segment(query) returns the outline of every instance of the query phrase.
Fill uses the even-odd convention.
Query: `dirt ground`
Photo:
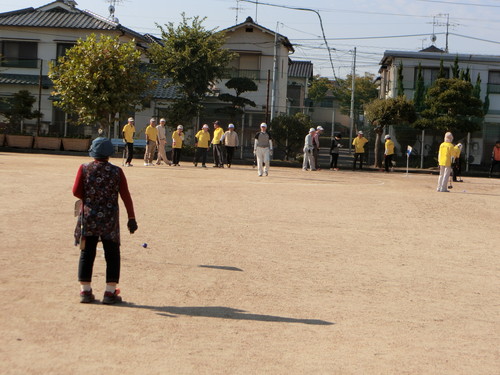
[[[74,227],[72,186],[78,166],[90,157],[0,153],[0,288],[3,304],[0,314],[0,374],[455,374],[500,374],[499,228],[500,216],[500,179],[464,178],[464,183],[455,183],[451,193],[436,193],[436,175],[339,171],[304,172],[299,169],[271,168],[269,177],[258,177],[252,166],[234,166],[230,169],[194,168],[190,162],[177,167],[144,167],[138,159],[134,167],[125,169],[135,207],[139,229],[133,236],[125,231],[126,215],[122,202],[122,276],[120,285],[125,303],[115,306],[79,304],[77,273],[79,250],[72,245]],[[104,291],[104,258],[99,250],[94,269],[93,289],[99,301]],[[122,159],[112,159],[119,166]]]

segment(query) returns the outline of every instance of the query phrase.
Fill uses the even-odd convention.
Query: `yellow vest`
[[[147,135],[147,140],[150,141],[157,141],[157,128],[150,125],[146,128],[145,134]]]
[[[129,143],[133,143],[133,138],[135,131],[135,126],[127,123],[123,128],[122,132],[124,133],[124,137],[126,142]]]
[[[172,133],[172,138],[175,143],[172,147],[175,148],[182,148],[183,141],[184,135],[180,136],[177,130]]]
[[[222,136],[224,133],[223,129],[220,127],[214,130],[214,135],[212,143],[215,144],[220,144],[220,140]]]
[[[207,148],[209,147],[210,137],[210,133],[207,131],[206,133],[204,130],[200,130],[196,135],[197,143],[197,147],[203,148]]]
[[[368,141],[365,137],[360,137],[362,138],[356,137],[351,144],[355,146],[355,153],[365,153],[364,146]]]
[[[440,166],[447,166],[447,167],[451,166],[451,158],[454,152],[454,147],[452,143],[448,142],[442,142],[439,149],[438,160]]]
[[[392,140],[388,139],[387,139],[385,143],[385,154],[388,155],[393,155],[394,153],[394,142]]]

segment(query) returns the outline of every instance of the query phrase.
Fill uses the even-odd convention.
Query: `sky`
[[[432,45],[431,36],[436,35],[435,46],[446,49],[446,32],[448,28],[448,49],[450,53],[500,55],[500,0],[323,0],[278,0],[258,1],[242,0],[122,0],[116,1],[115,14],[121,24],[140,33],[160,35],[156,24],[179,23],[183,12],[189,17],[199,16],[207,18],[202,22],[206,29],[222,30],[242,22],[249,16],[260,25],[286,36],[294,46],[295,52],[289,57],[293,60],[313,61],[315,74],[331,78],[342,78],[352,72],[354,52],[356,48],[356,74],[377,73],[385,50],[417,51]],[[50,0],[0,0],[0,13],[30,7],[38,7],[51,2]],[[105,17],[109,16],[109,0],[77,0],[77,8],[91,11]],[[322,22],[325,37],[331,53],[331,60],[323,37],[320,18]]]

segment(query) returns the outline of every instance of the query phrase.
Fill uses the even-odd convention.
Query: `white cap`
[[[162,122],[166,122],[165,118],[161,118],[160,120],[160,124]]]
[[[228,128],[234,128],[235,127],[234,124],[230,123],[228,126]]]
[[[309,131],[309,133],[315,132],[317,130],[314,128],[310,128]]]
[[[177,130],[183,130],[183,125],[178,125],[177,128]]]
[[[205,124],[201,127],[204,129],[209,129],[209,126],[206,124]]]
[[[363,131],[358,131],[358,135],[363,135],[364,134]]]
[[[390,139],[391,137],[388,133],[386,136],[385,134],[385,139]]]
[[[318,126],[316,129],[320,131],[323,131],[325,129],[321,126]]]
[[[264,127],[267,128],[267,124],[263,122],[263,123],[260,124],[260,127]]]
[[[459,149],[463,149],[461,148],[463,147],[461,143],[458,143],[457,146]]]
[[[134,118],[133,117],[129,117],[128,120],[129,121],[134,122]]]

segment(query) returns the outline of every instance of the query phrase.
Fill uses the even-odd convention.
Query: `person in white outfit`
[[[314,146],[314,136],[316,132],[315,128],[310,128],[308,134],[305,138],[305,142],[303,150],[304,154],[303,165],[303,170],[306,171],[308,170],[308,165],[313,172],[315,169]]]
[[[263,175],[268,176],[269,166],[273,151],[273,144],[271,136],[267,131],[267,123],[261,123],[260,127],[261,131],[256,134],[254,142],[254,154],[257,159],[258,173],[259,177]]]

